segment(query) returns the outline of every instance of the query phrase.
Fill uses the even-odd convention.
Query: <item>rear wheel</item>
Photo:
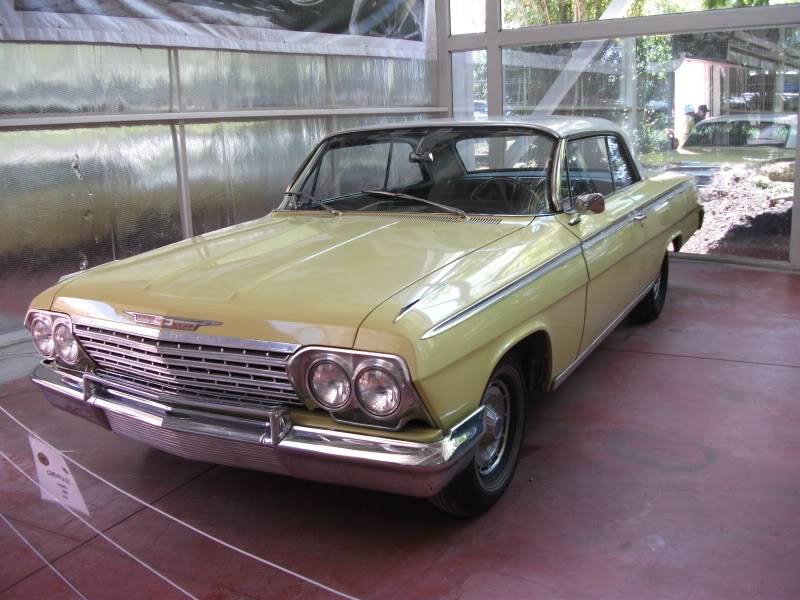
[[[668,253],[665,255],[657,278],[648,292],[640,302],[636,306],[630,314],[630,319],[635,323],[647,323],[656,319],[662,311],[666,301],[669,270]]]
[[[496,367],[486,387],[482,398],[484,426],[484,434],[478,442],[474,458],[464,470],[458,475],[441,491],[429,500],[442,511],[461,516],[475,515],[485,511],[501,497],[512,480],[519,455],[524,430],[525,412],[525,386],[520,365],[513,357],[507,357]]]

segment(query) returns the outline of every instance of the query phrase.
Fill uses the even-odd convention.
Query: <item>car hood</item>
[[[435,215],[352,215],[330,216],[273,214],[268,217],[197,237],[138,256],[99,267],[67,281],[54,299],[53,310],[104,320],[132,322],[129,311],[203,321],[214,321],[220,324],[199,326],[198,333],[295,343],[352,346],[358,326],[374,308],[399,291],[436,270],[525,225],[530,219],[511,218],[494,222],[465,222]]]

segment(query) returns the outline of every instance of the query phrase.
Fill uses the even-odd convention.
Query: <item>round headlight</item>
[[[70,324],[64,321],[58,321],[53,329],[53,339],[56,353],[61,360],[70,365],[76,364],[79,359],[79,349],[77,341],[73,336]]]
[[[378,368],[367,368],[359,374],[355,382],[356,394],[363,408],[368,412],[376,416],[383,417],[388,416],[398,409],[401,399],[399,386],[393,376],[385,370]]]
[[[37,316],[32,319],[30,330],[33,338],[33,342],[38,352],[45,358],[52,358],[55,352],[54,345],[54,341],[52,333],[51,322],[49,318],[44,316]]]
[[[344,369],[339,365],[331,361],[324,360],[315,364],[311,369],[308,379],[309,388],[316,400],[324,407],[330,409],[337,409],[343,407],[347,402],[350,395],[350,380]]]

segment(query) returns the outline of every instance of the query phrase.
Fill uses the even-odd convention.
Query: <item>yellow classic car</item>
[[[25,322],[43,359],[32,377],[54,405],[168,452],[199,460],[427,498],[451,514],[475,514],[493,505],[510,483],[520,454],[528,399],[558,387],[625,316],[642,323],[657,318],[666,300],[669,246],[680,247],[701,225],[703,214],[690,178],[669,173],[643,179],[623,132],[608,121],[570,117],[545,117],[532,120],[430,121],[345,131],[322,139],[292,179],[280,207],[264,217],[66,277],[33,300]]]

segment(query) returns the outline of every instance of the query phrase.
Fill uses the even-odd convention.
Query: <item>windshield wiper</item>
[[[283,194],[306,200],[306,202],[299,204],[295,204],[294,210],[301,210],[309,208],[321,208],[325,210],[333,216],[337,216],[341,214],[340,211],[336,210],[329,206],[325,200],[315,198],[307,193],[302,191],[288,191]]]
[[[371,196],[398,199],[404,199],[423,203],[451,213],[457,214],[466,220],[468,217],[465,211],[455,207],[439,203],[423,198],[404,193],[387,191],[388,190],[362,190],[363,193]]]

